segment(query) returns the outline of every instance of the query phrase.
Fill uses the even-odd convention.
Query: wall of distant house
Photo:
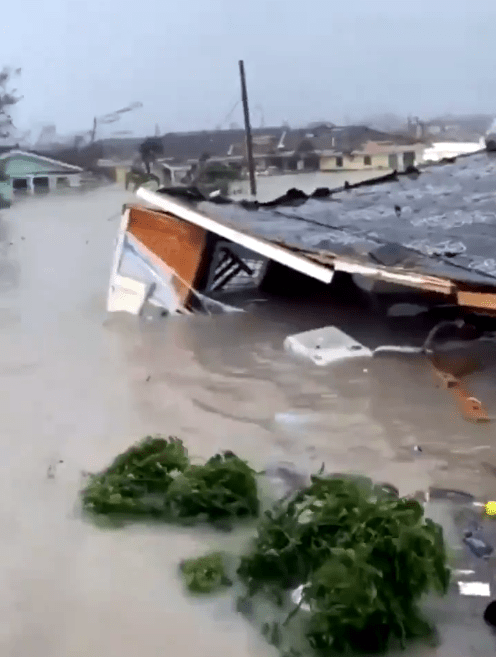
[[[11,179],[8,180],[0,180],[0,208],[10,204],[12,200],[13,195],[13,191]]]
[[[326,171],[355,170],[380,169],[394,169],[403,170],[410,164],[416,164],[419,160],[419,154],[417,150],[401,152],[383,153],[367,155],[362,154],[322,156],[320,159],[320,171]],[[410,159],[408,159],[407,153],[411,153]]]
[[[320,159],[320,171],[326,171],[353,170],[388,168],[388,154],[377,154],[375,155],[342,155],[322,156]]]

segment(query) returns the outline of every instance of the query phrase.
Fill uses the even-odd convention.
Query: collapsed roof
[[[411,171],[409,175],[393,174],[336,190],[319,189],[310,197],[295,190],[271,203],[266,204],[235,202],[225,199],[221,203],[177,191],[183,195],[182,203],[170,197],[171,190],[163,190],[169,197],[140,190],[139,196],[188,221],[195,223],[206,217],[211,221],[212,230],[234,229],[238,235],[247,235],[298,254],[313,263],[332,269],[396,280],[412,286],[453,295],[465,286],[479,289],[496,287],[496,157],[485,152],[460,158],[455,162]]]

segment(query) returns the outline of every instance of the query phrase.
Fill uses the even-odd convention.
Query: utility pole
[[[244,114],[245,128],[248,163],[250,182],[250,189],[252,197],[256,197],[256,183],[254,163],[252,137],[251,131],[249,110],[244,65],[243,59],[239,61],[239,66],[241,81],[242,98]]]
[[[93,121],[93,127],[91,133],[91,142],[92,144],[95,140],[97,125],[97,118],[95,117]]]

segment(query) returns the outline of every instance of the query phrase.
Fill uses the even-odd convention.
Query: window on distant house
[[[365,166],[369,166],[373,163],[372,162],[371,156],[366,156],[368,155],[364,156],[364,164]]]
[[[336,157],[336,166],[339,167],[343,167],[343,158],[341,157]]]

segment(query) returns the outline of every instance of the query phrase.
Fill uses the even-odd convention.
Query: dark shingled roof
[[[228,155],[231,146],[243,143],[245,138],[245,133],[243,129],[237,130],[225,130],[184,133],[170,133],[163,136],[162,141],[164,150],[163,157],[173,157],[180,158],[184,160],[193,159],[197,159],[203,154],[207,154],[213,157],[224,157]],[[284,128],[279,127],[253,129],[252,132],[254,137],[261,135],[269,135],[279,139],[284,132]]]
[[[368,182],[332,192],[320,190],[311,197],[297,191],[270,204],[254,206],[239,203],[219,204],[208,201],[198,203],[197,208],[211,217],[245,232],[309,252],[325,252],[348,257],[363,264],[372,263],[403,268],[409,271],[480,285],[496,286],[496,154],[485,152],[460,158],[454,163],[428,167],[418,174],[383,177],[380,183]]]

